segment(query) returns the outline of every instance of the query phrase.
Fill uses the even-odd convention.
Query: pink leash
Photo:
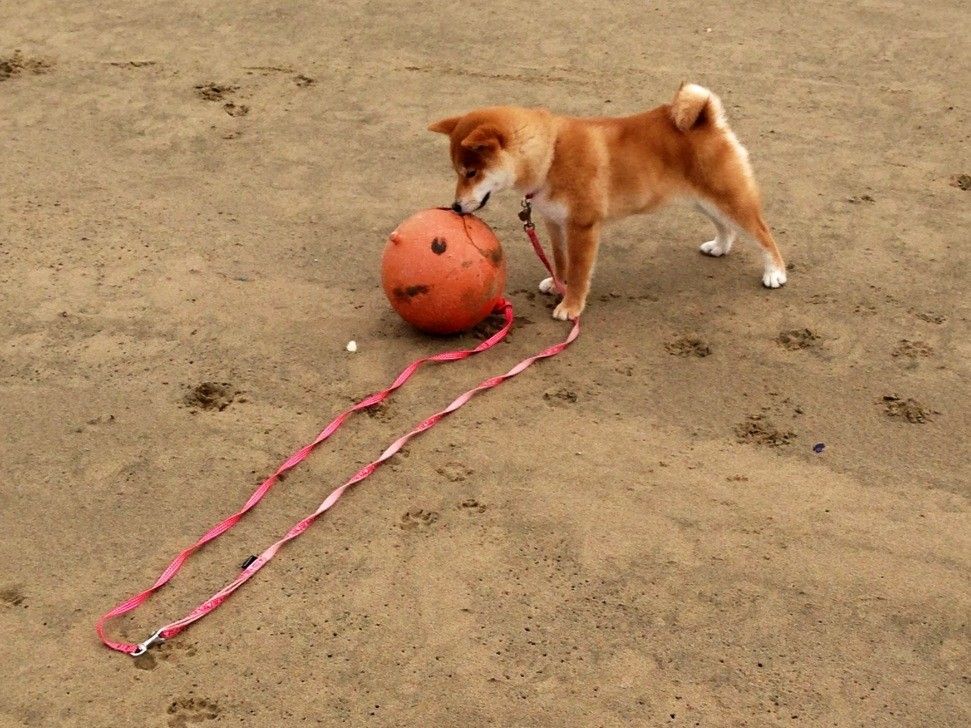
[[[136,657],[145,653],[152,644],[171,638],[221,605],[227,598],[271,560],[283,545],[299,536],[321,515],[332,507],[350,487],[370,476],[377,468],[393,456],[412,438],[437,424],[441,419],[463,406],[478,393],[495,387],[520,373],[537,361],[558,354],[578,337],[580,325],[577,318],[565,339],[518,363],[504,374],[488,378],[472,389],[460,395],[445,408],[423,420],[388,446],[378,458],[360,469],[349,479],[330,493],[315,511],[299,521],[281,538],[255,558],[248,559],[238,576],[182,618],[162,626],[140,644],[114,641],[108,638],[105,628],[107,621],[135,610],[156,591],[171,580],[193,553],[207,543],[234,527],[244,515],[256,506],[286,472],[307,458],[316,447],[338,430],[350,415],[378,404],[407,382],[424,363],[457,361],[490,349],[505,338],[512,326],[514,315],[511,303],[503,300],[497,308],[505,315],[503,328],[472,349],[450,351],[418,359],[407,366],[387,388],[371,394],[338,415],[311,442],[292,454],[250,496],[241,509],[214,526],[192,545],[182,550],[163,571],[151,587],[131,597],[100,617],[96,624],[96,631],[103,644],[110,648]],[[529,199],[524,199],[520,218],[536,254],[553,277],[557,290],[562,293],[565,289],[551,268],[531,220]]]

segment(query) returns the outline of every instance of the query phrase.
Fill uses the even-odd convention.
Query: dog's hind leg
[[[762,248],[764,261],[764,270],[762,278],[763,285],[768,288],[779,288],[787,282],[786,266],[770,230],[763,217],[757,193],[747,190],[740,194],[729,196],[724,196],[712,201],[725,216],[729,220],[742,231],[747,233],[757,241]]]
[[[696,208],[710,218],[716,229],[716,235],[714,239],[701,244],[699,252],[714,257],[719,257],[728,254],[737,236],[737,232],[735,227],[714,204],[704,200],[698,200],[695,204]]]

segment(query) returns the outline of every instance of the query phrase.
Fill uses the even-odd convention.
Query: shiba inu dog
[[[545,221],[552,244],[555,271],[567,289],[553,314],[556,319],[575,319],[584,309],[604,222],[629,215],[651,212],[667,201],[686,197],[714,222],[715,238],[699,246],[702,253],[716,257],[728,254],[739,232],[747,233],[761,245],[765,260],[762,284],[773,289],[786,284],[786,266],[762,214],[760,195],[745,150],[727,124],[722,101],[709,90],[694,84],[682,84],[671,103],[631,117],[576,118],[557,116],[545,109],[502,106],[479,109],[432,123],[428,130],[450,136],[452,165],[459,176],[452,210],[466,214],[482,208],[493,194],[512,187],[524,193]],[[539,284],[545,294],[554,290],[550,277]]]

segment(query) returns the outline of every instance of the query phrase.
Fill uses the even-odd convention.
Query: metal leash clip
[[[518,215],[519,219],[523,222],[523,226],[525,230],[533,229],[535,226],[531,218],[531,205],[528,199],[524,197],[521,203],[521,209]]]
[[[132,657],[137,657],[145,654],[150,646],[157,642],[164,642],[165,638],[161,636],[165,628],[164,627],[159,629],[148,638],[137,646],[135,650],[130,653]]]

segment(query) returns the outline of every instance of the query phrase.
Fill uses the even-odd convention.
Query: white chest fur
[[[563,202],[550,200],[543,190],[534,196],[530,201],[534,210],[543,217],[561,226],[564,226],[569,216],[569,209]]]

